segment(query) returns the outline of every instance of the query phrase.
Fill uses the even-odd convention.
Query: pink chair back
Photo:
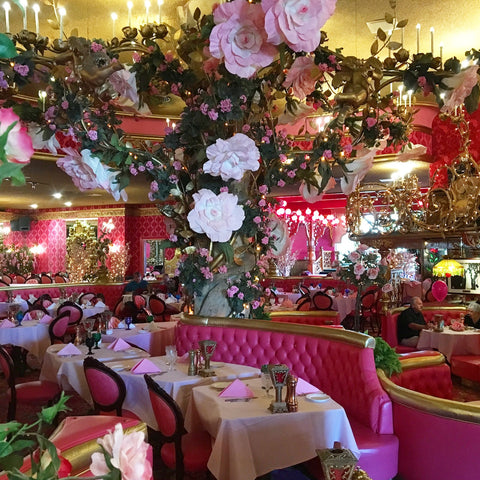
[[[57,312],[57,316],[64,312],[69,312],[70,320],[69,324],[72,325],[76,324],[83,318],[83,313],[82,308],[72,302],[66,302],[58,307]]]
[[[141,310],[142,308],[143,310],[146,306],[146,301],[144,297],[142,295],[134,294],[133,296],[133,300],[136,307]]]
[[[331,297],[326,294],[322,292],[318,292],[314,294],[312,301],[313,305],[316,310],[327,310],[331,309],[332,305],[333,302]]]
[[[67,331],[70,321],[70,317],[68,312],[64,312],[58,316],[50,323],[49,328],[50,339],[52,344],[56,343],[58,339],[58,341],[64,342],[64,337]]]
[[[38,278],[34,277],[31,277],[27,279],[25,283],[28,284],[38,284],[40,283]]]

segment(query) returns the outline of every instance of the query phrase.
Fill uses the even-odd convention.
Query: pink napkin
[[[107,347],[109,349],[116,351],[123,351],[128,349],[132,347],[130,345],[122,339],[118,338]]]
[[[186,353],[182,355],[177,358],[177,363],[182,363],[186,364],[189,363],[189,354],[187,351]]]
[[[69,343],[62,349],[58,352],[57,351],[57,355],[62,356],[77,355],[81,355],[82,353],[76,346],[71,343]]]
[[[231,398],[251,398],[255,396],[251,389],[240,380],[236,379],[227,387],[219,393],[218,397]]]
[[[307,382],[301,378],[298,378],[298,380],[296,388],[296,394],[299,395],[305,395],[307,394],[319,392],[319,389]]]
[[[22,320],[23,321],[28,321],[36,319],[36,314],[33,315],[33,318],[32,316],[29,311],[28,313],[27,311],[27,314],[26,312]]]
[[[4,319],[0,324],[0,328],[14,328],[16,325],[7,319]]]
[[[119,326],[120,321],[119,319],[115,317],[111,317],[110,321],[109,322],[109,328],[117,328],[118,324]]]
[[[49,315],[47,314],[43,316],[42,319],[39,320],[39,323],[45,324],[49,324],[52,320],[52,317]]]
[[[151,360],[147,359],[142,359],[131,369],[131,373],[139,374],[152,373],[160,373],[161,371]]]

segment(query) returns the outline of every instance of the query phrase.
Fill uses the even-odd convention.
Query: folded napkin
[[[45,307],[49,312],[55,311],[54,310],[57,308],[57,304],[53,303]]]
[[[97,301],[94,306],[97,307],[106,307],[105,303],[104,302],[100,300],[101,301]]]
[[[76,347],[76,346],[71,343],[69,343],[56,354],[60,356],[80,355],[83,353]]]
[[[128,349],[132,347],[130,345],[122,339],[118,338],[106,348],[110,349],[114,351],[123,351]]]
[[[37,299],[33,294],[30,294],[28,300],[32,305]]]
[[[131,373],[139,374],[152,373],[160,373],[161,371],[158,366],[154,364],[151,360],[147,359],[142,359],[131,369]]]
[[[0,328],[12,328],[16,326],[14,323],[7,319],[4,319],[0,324]]]
[[[294,306],[293,302],[288,298],[285,298],[282,303],[282,306],[286,308],[293,308]]]
[[[251,398],[255,396],[251,389],[240,380],[236,378],[230,385],[220,392],[218,396],[224,398]]]
[[[35,310],[34,312],[26,312],[24,316],[22,321],[25,321],[36,320],[37,318]]]
[[[120,321],[117,317],[113,317],[113,315],[109,321],[109,328],[118,328]]]
[[[20,308],[22,312],[26,312],[28,310],[29,306],[26,300],[25,300],[19,295],[17,295],[13,301],[14,304],[16,304],[20,305]]]
[[[180,356],[178,356],[177,361],[177,363],[181,363],[185,364],[189,363],[189,355],[188,350],[186,353]]]
[[[307,382],[301,378],[298,378],[298,380],[296,388],[296,394],[299,395],[304,395],[312,393],[316,393],[319,392],[319,389]]]
[[[52,320],[53,319],[50,315],[46,314],[39,320],[39,323],[45,324],[49,324]]]

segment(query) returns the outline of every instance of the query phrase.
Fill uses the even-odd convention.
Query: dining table
[[[255,396],[247,401],[241,399],[234,401],[219,397],[219,391],[211,386],[198,386],[192,389],[192,396],[186,416],[186,426],[189,432],[204,428],[214,439],[211,455],[208,462],[208,469],[217,480],[252,480],[274,470],[288,467],[316,457],[316,449],[332,448],[335,441],[339,441],[344,448],[348,448],[358,457],[359,451],[344,408],[326,395],[320,393],[313,402],[305,396],[298,396],[298,411],[272,414],[268,407],[274,397],[267,397],[261,386],[261,379],[255,378],[245,381]]]
[[[417,350],[433,349],[437,350],[443,354],[450,363],[452,355],[480,355],[480,330],[469,327],[462,331],[456,331],[447,326],[441,331],[436,331],[432,329],[425,329],[421,331],[417,345]]]
[[[83,360],[87,357],[88,348],[84,345],[77,346],[81,353],[77,355],[62,356],[57,353],[67,345],[63,344],[54,344],[47,348],[40,373],[39,379],[58,383],[65,391],[74,391],[89,403],[92,403],[91,397],[84,373],[83,368]],[[143,358],[150,357],[150,354],[138,348],[134,347],[121,351],[116,351],[109,349],[104,344],[98,349],[92,349],[93,355],[96,359],[103,362],[112,361],[133,361],[133,365]]]
[[[165,355],[165,346],[174,344],[177,321],[167,322],[137,323],[130,329],[122,328],[116,328],[111,330],[106,334],[102,334],[102,343],[112,343],[116,338],[121,338],[133,345],[146,351],[153,356],[158,356]]]
[[[7,345],[9,344],[21,347],[25,349],[31,354],[36,356],[41,362],[46,351],[50,344],[50,340],[48,328],[48,324],[42,323],[37,320],[27,320],[29,321],[24,321],[19,325],[9,328],[0,328],[0,345]]]
[[[188,364],[180,359],[174,367],[170,367],[165,356],[159,357],[150,357],[149,360],[158,367],[159,373],[150,373],[156,383],[166,391],[177,403],[184,415],[190,402],[192,389],[200,385],[208,385],[218,382],[225,382],[232,381],[237,378],[248,379],[260,376],[260,370],[256,367],[216,362],[211,362],[211,366],[215,371],[215,375],[210,377],[203,377],[199,375],[188,376]],[[126,385],[126,397],[124,403],[124,408],[134,413],[150,427],[157,429],[157,423],[152,409],[147,387],[142,374],[131,373],[131,368],[135,362],[130,359],[119,359],[105,362],[105,364],[117,372]]]
[[[346,296],[342,295],[336,295],[331,297],[332,299],[332,309],[339,312],[340,321],[344,320],[346,316],[355,310],[356,299],[356,295],[350,295]]]

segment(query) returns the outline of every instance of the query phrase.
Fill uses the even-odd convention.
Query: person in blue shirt
[[[140,272],[135,272],[133,275],[133,279],[127,284],[126,284],[124,289],[124,293],[133,292],[142,292],[148,290],[148,285],[147,281],[142,279],[142,276]]]

